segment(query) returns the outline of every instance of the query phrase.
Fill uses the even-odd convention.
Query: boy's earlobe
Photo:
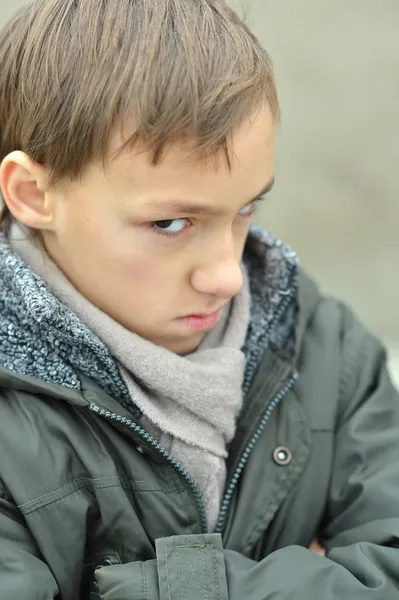
[[[0,167],[0,186],[5,201],[11,213],[16,220],[33,229],[50,229],[53,221],[53,208],[46,192],[47,172],[45,168],[31,160],[28,155],[20,151],[15,151],[5,157]]]

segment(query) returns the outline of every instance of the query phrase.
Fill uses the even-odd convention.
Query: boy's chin
[[[196,350],[203,340],[207,332],[193,332],[190,336],[171,339],[160,341],[159,345],[172,352],[176,354],[184,356],[192,353]]]

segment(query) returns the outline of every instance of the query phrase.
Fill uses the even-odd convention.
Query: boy
[[[22,10],[0,35],[0,183],[5,204],[0,255],[0,587],[2,600],[148,599],[397,600],[399,593],[399,399],[386,373],[384,350],[344,305],[320,295],[315,285],[299,270],[294,252],[269,234],[249,225],[256,206],[273,184],[273,155],[280,108],[269,57],[239,19],[219,0],[41,0]],[[307,550],[316,536],[323,542],[326,557]]]

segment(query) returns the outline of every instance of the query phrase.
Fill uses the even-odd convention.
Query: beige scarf
[[[250,295],[247,275],[243,266],[244,284],[240,292],[229,304],[216,328],[208,334],[194,353],[184,356],[180,356],[152,343],[129,331],[100,310],[83,297],[48,256],[44,256],[39,248],[17,224],[12,226],[10,238],[11,247],[29,267],[47,283],[53,294],[102,340],[117,363],[135,404],[140,408],[143,414],[140,425],[153,437],[181,464],[194,480],[201,492],[207,511],[210,530],[214,530],[216,523],[226,479],[226,468],[227,446],[234,437],[237,416],[242,404],[242,386],[245,364],[245,357],[242,351],[250,318]]]

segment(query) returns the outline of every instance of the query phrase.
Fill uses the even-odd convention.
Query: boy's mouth
[[[208,314],[189,315],[176,319],[177,322],[183,326],[192,330],[196,331],[212,329],[216,325],[219,320],[222,311],[220,308],[218,311]]]

